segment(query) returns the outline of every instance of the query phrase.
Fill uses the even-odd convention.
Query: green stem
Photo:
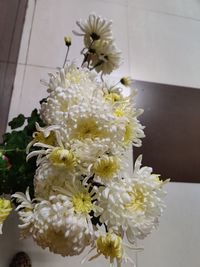
[[[6,149],[0,150],[0,153],[5,154],[7,152],[26,152],[26,149],[22,149],[16,148],[14,149]]]
[[[69,52],[69,47],[68,45],[67,50],[64,62],[63,67],[64,68],[67,61],[67,59]]]

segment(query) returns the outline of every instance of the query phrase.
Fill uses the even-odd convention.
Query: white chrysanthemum
[[[143,129],[144,129],[144,126],[142,126],[138,119],[138,115],[139,116],[143,113],[143,109],[136,109],[135,106],[135,99],[136,91],[133,90],[129,96],[125,97],[122,95],[119,88],[112,88],[114,89],[105,91],[104,97],[106,101],[113,105],[112,106],[112,110],[118,121],[120,121],[124,126],[124,132],[123,136],[122,145],[126,147],[132,144],[137,147],[141,146],[142,143],[140,139],[145,137]]]
[[[112,230],[105,233],[103,233],[101,229],[99,232],[98,230],[96,234],[97,236],[95,246],[90,250],[89,254],[94,250],[96,250],[97,254],[89,258],[89,261],[93,260],[102,255],[107,259],[110,261],[110,266],[115,266],[114,263],[116,262],[118,266],[122,266],[122,262],[126,262],[124,263],[131,262],[135,267],[135,265],[134,261],[130,258],[126,252],[127,248],[131,249],[134,251],[140,251],[143,249],[132,246],[134,245],[129,245],[124,242],[122,237],[121,235],[114,232]],[[86,256],[82,261],[81,263],[84,263],[86,259]]]
[[[56,131],[60,129],[60,126],[56,125],[53,125],[45,127],[40,127],[40,126],[36,121],[36,129],[37,131],[33,133],[33,139],[28,145],[26,149],[26,151],[28,154],[31,147],[32,146],[37,143],[42,143],[47,145],[52,146],[56,145],[57,143]]]
[[[68,182],[65,188],[58,187],[54,187],[56,195],[51,195],[48,200],[38,199],[39,203],[33,204],[28,193],[26,195],[19,193],[14,194],[13,197],[17,198],[17,201],[21,203],[18,207],[20,218],[22,222],[20,226],[23,236],[31,234],[34,240],[43,248],[49,248],[50,251],[66,256],[78,255],[84,250],[86,246],[93,244],[95,236],[90,214],[92,212],[102,211],[95,204],[96,198],[94,190],[89,190],[89,186],[83,186],[79,180],[74,182]]]
[[[87,224],[84,216],[80,213],[75,213],[72,202],[70,201],[68,197],[60,194],[60,195],[50,197],[49,201],[43,201],[35,206],[34,215],[34,223],[33,238],[37,243],[37,244],[43,248],[49,248],[50,251],[63,256],[69,256],[78,255],[89,245],[93,242],[93,231],[92,227]]]
[[[67,138],[70,140],[75,139],[82,140],[91,139],[95,142],[95,138],[105,139],[109,138],[113,143],[117,144],[121,143],[123,136],[124,131],[123,126],[116,118],[112,113],[111,107],[102,100],[97,98],[95,98],[89,101],[82,103],[78,106],[74,106],[70,109],[68,122],[67,129],[69,137]]]
[[[58,71],[56,75],[51,74],[51,77],[48,86],[49,87],[48,92],[50,93],[47,99],[42,103],[41,108],[40,114],[43,121],[49,125],[55,124],[59,125],[62,120],[67,121],[68,112],[73,105],[77,105],[85,99],[91,98],[95,91],[98,85],[98,83],[94,81],[95,76],[90,72],[86,69],[78,69],[75,64],[71,64],[70,66],[66,66]]]
[[[93,81],[96,77],[96,75],[92,72],[87,69],[83,68],[80,69],[75,63],[73,63],[69,65],[65,65],[65,67],[58,70],[59,71],[55,74],[49,74],[50,78],[49,83],[44,82],[46,83],[44,84],[48,86],[48,91],[49,93],[53,91],[58,87],[65,88],[67,88],[74,85],[77,85],[81,87],[86,83]],[[79,87],[76,89],[79,90]]]
[[[19,204],[16,209],[18,212],[21,223],[19,226],[20,230],[21,230],[20,233],[23,238],[29,236],[27,235],[31,235],[33,230],[34,224],[34,207],[35,205],[31,200],[29,193],[29,189],[28,187],[25,194],[18,192],[12,195],[12,197],[16,198],[16,202],[19,203]]]
[[[98,40],[100,41],[96,41],[93,45],[92,48],[95,52],[95,55],[91,58],[92,60],[92,67],[98,72],[102,72],[102,74],[109,74],[114,70],[118,68],[121,62],[121,52],[116,48],[115,44],[111,41]]]
[[[118,180],[121,175],[125,174],[128,167],[127,160],[125,156],[119,155],[106,154],[101,157],[97,158],[90,168],[91,173],[94,177],[94,181],[106,185],[113,182],[113,181],[117,179]]]
[[[111,28],[112,22],[102,18],[93,14],[91,14],[87,20],[83,22],[84,21],[78,21],[76,22],[79,27],[83,33],[78,33],[75,31],[73,31],[75,35],[84,36],[84,42],[86,47],[89,48],[92,42],[102,39],[100,40],[111,40],[112,38],[112,33]]]
[[[126,232],[128,240],[132,242],[137,238],[143,238],[151,232],[157,225],[159,216],[161,215],[164,208],[163,199],[164,193],[162,189],[162,183],[159,179],[159,176],[152,174],[152,169],[148,167],[144,167],[140,168],[141,162],[141,156],[136,160],[134,173],[132,179],[123,179],[120,181],[116,181],[109,185],[104,190],[103,188],[99,190],[99,198],[98,205],[103,208],[103,212],[100,216],[100,221],[107,224],[109,228],[122,229]]]
[[[34,185],[35,197],[47,200],[48,200],[51,194],[55,195],[55,190],[53,190],[53,187],[58,186],[65,189],[65,185],[68,180],[72,180],[72,176],[68,175],[70,174],[66,172],[64,172],[58,168],[53,167],[53,165],[48,162],[43,162],[38,168],[35,175],[34,180]]]

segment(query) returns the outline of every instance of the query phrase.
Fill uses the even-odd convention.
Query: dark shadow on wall
[[[0,142],[2,135],[5,131],[7,124],[8,115],[13,88],[18,56],[19,52],[20,44],[27,6],[27,0],[0,0],[0,62]]]
[[[187,182],[200,183],[200,91],[199,89],[153,83],[140,81],[135,81],[135,86],[138,90],[138,95],[136,100],[137,106],[143,108],[144,112],[139,118],[142,124],[146,126],[145,130],[146,138],[143,139],[143,146],[140,148],[134,148],[134,160],[139,154],[143,154],[143,165],[154,167],[154,173],[161,174],[162,179],[171,178],[171,181],[180,182]]]

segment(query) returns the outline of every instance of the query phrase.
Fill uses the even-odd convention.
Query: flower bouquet
[[[127,254],[127,249],[140,250],[135,244],[136,240],[145,238],[158,224],[158,220],[164,208],[163,199],[164,193],[163,188],[164,182],[160,180],[159,175],[152,173],[152,167],[141,167],[142,155],[136,159],[133,173],[130,177],[127,171],[127,151],[132,145],[141,147],[141,140],[144,136],[143,127],[137,118],[143,111],[135,107],[136,90],[132,89],[132,78],[123,76],[118,82],[112,83],[107,76],[121,64],[121,54],[116,47],[112,34],[111,22],[93,14],[85,21],[78,21],[79,32],[74,31],[75,35],[82,36],[84,47],[81,52],[84,59],[80,67],[75,62],[69,63],[68,56],[71,44],[71,38],[65,37],[67,52],[63,67],[58,69],[57,74],[51,74],[48,82],[43,82],[47,87],[48,96],[41,101],[40,111],[34,110],[29,118],[20,115],[9,123],[13,131],[4,135],[4,142],[0,145],[1,193],[11,194],[21,221],[19,226],[22,237],[31,236],[38,245],[62,256],[71,256],[81,254],[87,246],[91,249],[84,259],[92,260],[101,255],[108,259],[111,265],[121,266],[123,262],[132,261]],[[11,202],[3,197],[0,200],[0,226],[11,211]],[[129,88],[130,93],[126,96],[124,92],[125,87]],[[26,121],[26,126],[21,130],[14,130],[22,126]],[[26,191],[25,194],[17,191]]]

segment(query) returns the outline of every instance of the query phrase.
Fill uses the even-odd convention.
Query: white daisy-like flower
[[[95,52],[95,56],[90,59],[92,59],[92,63],[91,65],[98,73],[100,72],[103,74],[110,74],[111,72],[119,67],[122,60],[121,57],[121,52],[116,48],[115,44],[111,41],[99,40],[100,41],[96,41],[93,45],[92,48]]]
[[[80,36],[84,36],[84,42],[86,47],[89,48],[92,43],[98,40],[111,40],[112,38],[112,32],[111,28],[112,22],[95,15],[96,14],[91,14],[87,20],[85,21],[77,21],[76,23],[80,29],[81,29],[82,33],[79,33],[75,31],[73,31],[74,34]]]
[[[32,234],[34,226],[34,209],[35,205],[31,199],[29,193],[29,188],[27,188],[26,193],[17,192],[11,196],[14,198],[16,198],[16,202],[19,203],[19,204],[16,209],[18,212],[21,223],[19,226],[21,236],[24,238]]]
[[[158,225],[158,219],[161,215],[164,209],[163,198],[165,194],[162,188],[163,183],[159,180],[159,176],[152,173],[152,169],[148,167],[144,167],[140,168],[141,162],[141,156],[136,160],[133,178],[128,179],[116,180],[105,188],[101,188],[97,193],[99,197],[98,205],[103,208],[103,212],[100,216],[100,221],[107,224],[108,228],[121,229],[125,232],[129,241],[134,242],[136,238],[144,238]]]

